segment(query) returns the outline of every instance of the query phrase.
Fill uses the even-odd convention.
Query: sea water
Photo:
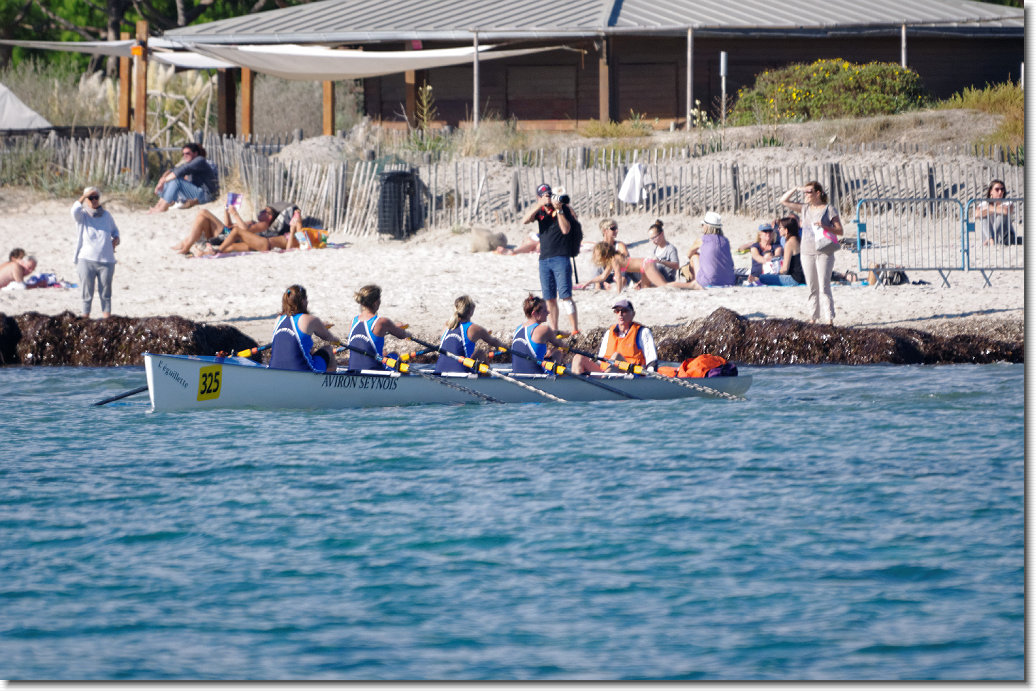
[[[142,369],[0,368],[5,422],[0,487],[0,679],[50,679],[1016,679],[1024,678],[1023,365],[743,368],[756,378],[745,402],[699,399],[568,404],[421,406],[345,411],[264,411],[150,412],[145,394],[98,408],[92,402],[144,383]]]

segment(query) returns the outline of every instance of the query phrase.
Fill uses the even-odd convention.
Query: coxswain
[[[612,307],[617,317],[617,324],[608,329],[601,343],[598,353],[598,358],[631,363],[653,370],[657,367],[657,353],[651,329],[633,321],[635,313],[632,303],[624,298],[619,298]],[[577,355],[573,358],[572,371],[576,374],[595,372],[622,372],[619,368],[612,366],[604,366],[585,356]]]

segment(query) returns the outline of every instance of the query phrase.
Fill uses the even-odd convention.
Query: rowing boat
[[[661,379],[608,373],[596,375],[588,382],[585,377],[544,375],[513,376],[532,388],[520,387],[507,380],[469,374],[420,376],[392,371],[317,373],[272,369],[242,357],[194,356],[144,353],[148,389],[152,406],[155,411],[221,408],[346,408],[428,404],[468,403],[491,400],[507,403],[543,402],[541,391],[567,401],[597,401],[635,398],[659,400],[711,395],[710,390],[737,398],[747,391],[751,383],[751,376],[717,377],[699,380],[704,385],[694,389]]]

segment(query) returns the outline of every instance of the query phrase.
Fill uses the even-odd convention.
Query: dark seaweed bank
[[[129,318],[116,316],[101,320],[84,319],[68,311],[52,316],[31,312],[15,316],[0,314],[0,365],[114,366],[127,365],[143,365],[143,352],[194,355],[213,355],[218,351],[233,352],[256,346],[256,342],[235,328],[223,325],[203,325],[178,317]]]
[[[756,365],[819,364],[913,364],[1023,362],[1024,343],[1021,334],[999,334],[992,330],[978,333],[937,334],[910,328],[871,328],[816,325],[792,319],[749,320],[728,309],[720,308],[702,320],[685,325],[652,327],[660,359],[679,362],[702,353],[712,353],[737,363]],[[578,347],[595,351],[604,329],[592,329],[580,335]]]
[[[660,359],[679,362],[707,351],[737,363],[756,365],[817,364],[913,364],[1023,362],[1024,341],[1020,330],[982,330],[974,332],[936,333],[906,328],[871,328],[816,325],[790,319],[749,320],[728,309],[720,308],[704,319],[684,325],[653,327]],[[115,316],[105,320],[83,319],[68,311],[53,317],[31,312],[12,317],[0,313],[0,365],[65,365],[92,366],[143,365],[143,352],[195,355],[215,355],[218,351],[233,352],[257,346],[257,342],[231,326],[199,324],[179,317],[128,318]],[[603,328],[584,331],[574,341],[575,347],[596,352]]]

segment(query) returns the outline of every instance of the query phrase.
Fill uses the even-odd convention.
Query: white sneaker
[[[184,202],[177,202],[173,205],[173,208],[177,209],[181,209],[185,208],[185,206]]]

